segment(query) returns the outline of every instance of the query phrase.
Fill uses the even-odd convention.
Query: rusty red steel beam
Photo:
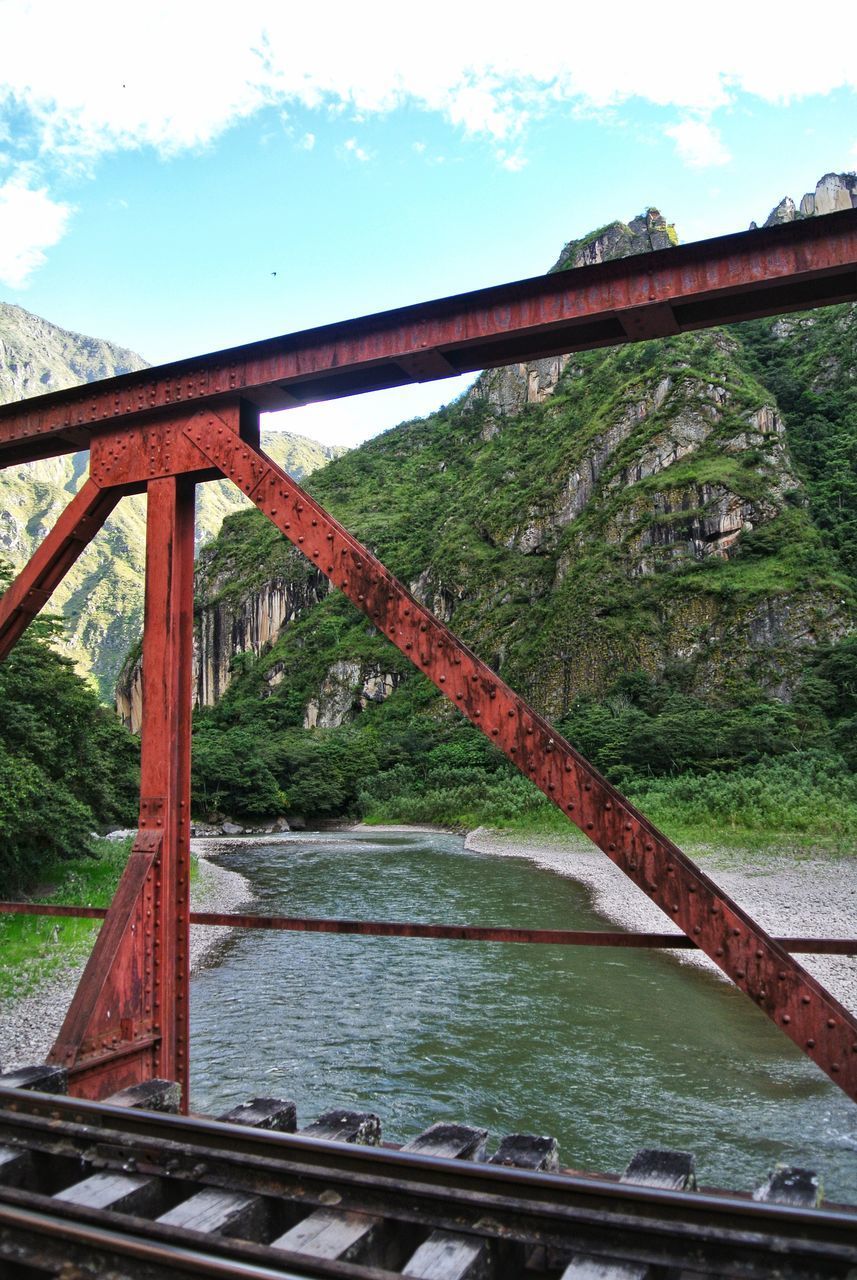
[[[212,413],[199,413],[187,425],[186,434],[202,453],[231,479],[286,536],[473,724],[687,934],[750,999],[853,1099],[857,1101],[857,1019],[641,813],[537,713],[437,619],[361,544],[278,466],[241,439]]]
[[[8,655],[20,636],[43,607],[68,570],[102,526],[120,500],[121,489],[103,490],[88,478],[82,488],[63,511],[27,564],[0,598],[0,662]]]
[[[848,210],[780,226],[715,238],[588,267],[549,274],[260,341],[0,407],[0,465],[85,448],[97,426],[121,421],[130,429],[147,416],[240,396],[264,410],[289,408],[312,402],[573,351],[666,336],[719,324],[857,298],[857,210]]]
[[[139,831],[103,927],[98,936],[48,1059],[77,1077],[85,1096],[98,1096],[105,1081],[119,1089],[154,1074],[152,1056],[154,1037],[151,1008],[143,1008],[143,994],[151,985],[151,948],[147,949],[143,941],[151,901],[145,891],[161,847],[160,832]],[[123,1058],[117,1085],[115,1069],[108,1061],[120,1047]]]
[[[150,481],[147,487],[147,546],[143,648],[143,708],[141,746],[140,829],[157,830],[162,838],[159,860],[155,869],[152,937],[154,1018],[159,1035],[156,1075],[180,1083],[184,1110],[189,1098],[189,976],[188,927],[190,871],[190,792],[195,484],[187,476],[172,476]]]
[[[531,929],[517,926],[482,926],[392,921],[371,921],[334,918],[273,916],[235,913],[191,912],[188,923],[201,926],[369,936],[546,945],[613,947],[639,949],[698,949],[698,944],[684,934],[635,931]],[[73,905],[0,902],[0,914],[97,919],[105,919],[109,909]],[[775,941],[785,950],[795,953],[857,955],[857,938],[775,937]]]

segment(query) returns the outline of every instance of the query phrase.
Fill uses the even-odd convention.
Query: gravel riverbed
[[[27,998],[6,1002],[0,1010],[0,1066],[4,1071],[44,1061],[56,1037],[85,964],[83,960],[52,978]],[[191,910],[223,913],[233,911],[252,898],[249,882],[241,875],[208,860],[205,854],[217,854],[218,840],[193,840],[191,847],[198,860],[198,875],[191,887]],[[224,927],[192,926],[190,930],[190,957],[192,974],[199,970],[220,939],[230,931]]]
[[[698,848],[686,850],[691,858],[771,934],[780,936],[853,937],[857,931],[857,858],[783,851],[759,853]],[[628,930],[676,932],[674,924],[602,853],[590,844],[574,837],[528,836],[480,827],[466,836],[466,848],[491,855],[521,857],[585,884],[592,894],[594,908],[606,919]],[[857,1014],[857,957],[798,955],[796,959],[826,987],[849,1010]],[[707,957],[696,951],[671,951],[680,962],[704,966],[721,976],[720,971]]]

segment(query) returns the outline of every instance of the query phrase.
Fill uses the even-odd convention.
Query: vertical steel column
[[[195,484],[185,476],[174,476],[148,482],[145,618],[143,649],[143,718],[142,722],[140,828],[162,833],[161,851],[153,869],[153,1018],[160,1036],[157,1058],[158,1075],[181,1083],[183,1109],[188,1107],[189,897],[190,772]]]

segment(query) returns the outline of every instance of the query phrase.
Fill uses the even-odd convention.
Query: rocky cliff
[[[79,671],[93,679],[105,701],[112,700],[116,675],[141,628],[145,553],[145,500],[141,497],[125,498],[57,590],[50,606],[67,620],[60,646],[74,661]],[[17,306],[0,303],[0,401],[10,401],[147,367],[140,356],[110,343],[61,329]],[[86,477],[88,454],[78,453],[0,471],[0,556],[17,569],[23,565]],[[265,432],[264,448],[298,479],[342,452],[287,432]],[[217,534],[224,516],[246,505],[246,500],[234,486],[222,481],[199,486],[197,506],[197,540],[200,546]]]
[[[680,672],[683,687],[702,696],[740,686],[788,700],[816,646],[834,642],[853,628],[854,577],[837,547],[807,462],[805,412],[783,412],[774,352],[806,350],[806,328],[819,335],[813,368],[790,373],[800,386],[816,386],[835,329],[845,346],[854,337],[855,309],[847,308],[518,365],[484,373],[457,403],[369,442],[310,479],[308,487],[484,658],[550,716],[562,715],[579,692],[602,693],[622,671],[640,670],[657,679]],[[267,722],[320,727],[339,726],[414,681],[406,662],[334,592],[306,581],[306,571],[258,512],[231,518],[203,558],[198,593],[199,700],[206,705],[240,676],[240,698],[265,700]],[[627,223],[614,223],[565,246],[553,271],[675,244],[675,229],[652,209]],[[851,175],[826,175],[794,216],[813,216],[853,198],[856,181]],[[850,397],[840,360],[836,394]]]

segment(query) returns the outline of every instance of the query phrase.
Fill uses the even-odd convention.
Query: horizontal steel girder
[[[87,447],[95,427],[121,419],[126,428],[137,426],[140,417],[240,396],[266,411],[563,353],[674,334],[719,324],[857,298],[857,209],[769,228],[722,237],[485,289],[249,344],[0,407],[0,466]]]
[[[243,442],[215,414],[199,414],[187,428],[187,435],[206,457],[237,484],[318,570],[325,574],[476,727],[622,870],[702,951],[852,1099],[857,1101],[857,1019],[643,815],[538,714],[436,618],[352,535],[268,457]]]
[[[296,917],[190,911],[189,924],[211,927],[424,939],[552,945],[610,947],[630,949],[698,949],[697,943],[683,934],[630,931],[535,929],[513,926],[439,924],[415,922],[358,920],[318,917]],[[9,914],[75,918],[105,919],[109,909],[74,905],[0,901],[0,914]],[[857,938],[777,937],[773,940],[789,953],[857,955]]]

